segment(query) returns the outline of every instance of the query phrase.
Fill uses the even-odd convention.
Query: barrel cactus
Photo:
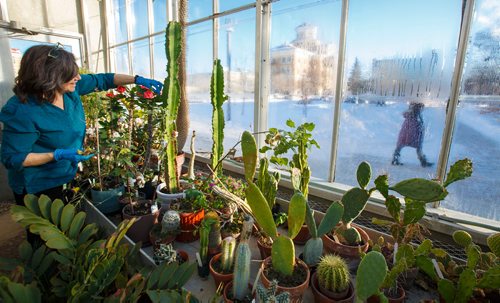
[[[348,267],[345,261],[341,257],[333,255],[325,255],[320,261],[317,268],[317,274],[319,285],[323,288],[336,293],[340,293],[344,291],[348,288],[350,280],[350,276]]]
[[[169,234],[176,232],[179,228],[180,224],[180,217],[177,211],[172,210],[168,210],[163,216],[161,224],[162,228],[162,234],[170,233]]]

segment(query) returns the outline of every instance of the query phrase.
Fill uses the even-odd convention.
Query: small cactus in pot
[[[329,297],[329,298],[337,300],[345,298],[348,293],[350,284],[350,276],[349,269],[345,261],[341,257],[333,255],[327,255],[322,257],[316,270],[319,287],[322,293]]]
[[[161,231],[162,234],[172,234],[176,233],[179,229],[180,225],[180,217],[178,212],[173,210],[170,210],[164,213],[161,223],[162,228]]]
[[[245,216],[241,235],[241,239],[239,244],[235,252],[234,272],[233,285],[233,297],[238,300],[242,300],[250,294],[248,287],[250,276],[250,266],[251,252],[248,240],[251,234],[254,222],[253,218],[250,216]]]

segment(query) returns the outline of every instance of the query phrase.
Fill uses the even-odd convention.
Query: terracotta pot
[[[232,291],[233,283],[234,282],[230,281],[224,286],[223,294],[224,300],[225,303],[233,303],[234,301],[228,298],[229,296],[229,292]],[[251,292],[252,288],[252,285],[250,284],[248,284],[248,288]]]
[[[150,239],[149,235],[153,225],[158,223],[158,217],[160,213],[160,209],[154,213],[141,216],[139,218],[129,229],[126,234],[128,236],[135,242],[142,242],[144,247],[145,246],[150,244]],[[128,203],[122,210],[123,219],[130,219],[138,216],[133,216],[124,212],[132,206]]]
[[[257,245],[259,249],[261,257],[262,261],[263,260],[271,256],[271,252],[272,246],[270,246],[266,245],[261,242],[261,238],[260,237],[257,241]]]
[[[403,288],[399,286],[398,287],[398,297],[396,298],[392,298],[388,296],[386,290],[384,290],[384,293],[388,299],[388,302],[391,303],[401,303],[405,301],[405,292]],[[377,295],[373,295],[367,299],[367,303],[379,303],[380,301],[380,297]]]
[[[220,284],[221,283],[226,284],[233,279],[234,274],[232,273],[226,274],[222,274],[218,272],[214,269],[214,263],[220,259],[222,254],[218,253],[210,260],[209,264],[210,272],[214,279],[215,286],[216,290]]]
[[[298,245],[305,245],[307,241],[311,238],[308,227],[305,223],[301,228],[299,232],[295,238],[293,240],[294,243]]]
[[[279,280],[277,288],[276,294],[283,292],[290,292],[290,302],[293,303],[298,302],[302,302],[302,296],[309,286],[310,274],[309,268],[307,266],[304,262],[297,258],[296,257],[296,262],[297,266],[301,266],[306,270],[307,274],[305,281],[301,284],[297,286],[293,287],[284,287],[279,285]],[[260,280],[264,287],[267,288],[269,287],[271,283],[265,275],[264,269],[268,267],[272,266],[271,257],[267,257],[261,264],[262,273],[260,277]]]
[[[349,268],[355,270],[359,264],[360,258],[359,254],[360,250],[363,252],[367,252],[369,245],[368,243],[370,239],[368,235],[364,230],[356,226],[352,226],[359,232],[364,243],[363,245],[359,245],[353,246],[347,245],[337,242],[328,234],[322,236],[324,250],[328,252],[333,253],[339,255],[344,258],[346,258],[349,264]]]
[[[311,286],[312,290],[315,300],[316,303],[325,303],[332,302],[345,303],[354,302],[354,288],[351,282],[349,282],[349,287],[346,294],[343,298],[337,299],[333,299],[330,297],[321,292],[316,272],[312,275],[311,282]]]
[[[202,209],[196,212],[191,212],[179,213],[180,217],[180,229],[183,230],[195,230],[198,225],[200,224],[204,217],[205,213],[204,209]]]
[[[184,243],[190,243],[195,241],[199,239],[199,233],[194,231],[195,230],[180,230],[175,239],[176,241]]]

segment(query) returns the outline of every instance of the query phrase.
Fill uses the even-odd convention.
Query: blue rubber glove
[[[78,149],[56,149],[54,152],[54,160],[57,161],[64,160],[68,160],[74,163],[77,163],[82,161],[86,161],[93,157],[94,155],[95,154],[86,155],[82,155],[78,154]]]
[[[163,84],[157,80],[145,78],[140,76],[137,76],[135,79],[135,84],[144,86],[150,89],[154,92],[158,94],[160,93],[163,87]]]

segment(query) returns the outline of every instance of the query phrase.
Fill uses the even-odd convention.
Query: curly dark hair
[[[39,45],[31,47],[26,51],[22,58],[18,75],[15,80],[14,92],[21,102],[26,103],[29,96],[34,96],[38,102],[54,102],[56,92],[62,93],[61,88],[63,84],[68,82],[76,76],[79,70],[74,55],[66,51],[58,44],[57,46],[43,45]]]

